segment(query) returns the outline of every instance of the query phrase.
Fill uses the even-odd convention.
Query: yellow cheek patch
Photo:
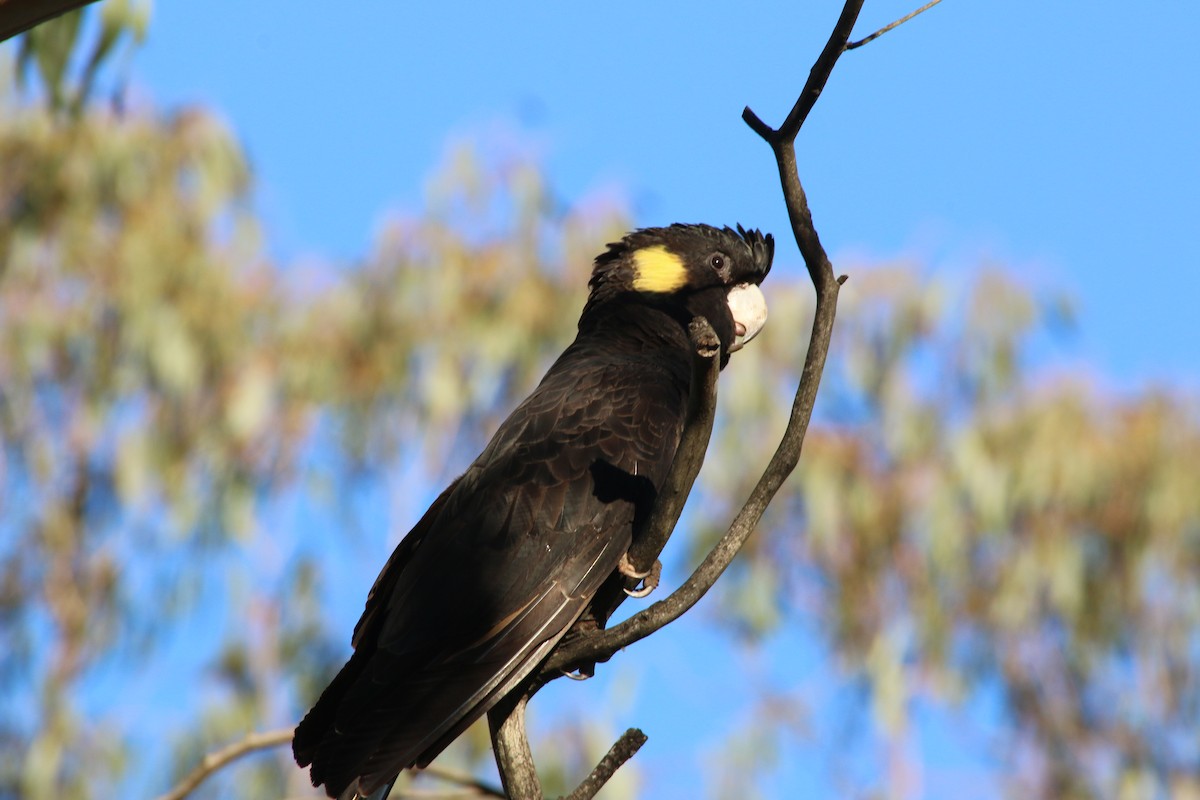
[[[636,272],[633,282],[634,290],[649,292],[671,292],[681,288],[687,283],[687,272],[683,261],[664,246],[659,245],[637,250],[633,255]]]

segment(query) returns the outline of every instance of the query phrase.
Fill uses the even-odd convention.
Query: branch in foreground
[[[527,703],[533,692],[526,681],[501,699],[487,714],[494,755],[506,796],[515,800],[539,800],[543,797],[525,727],[525,712]]]
[[[619,650],[654,633],[686,612],[713,586],[747,540],[780,487],[798,463],[831,340],[839,288],[845,278],[835,278],[832,267],[816,232],[797,170],[794,149],[795,136],[811,108],[806,98],[816,101],[852,30],[863,0],[848,1],[826,46],[817,60],[794,108],[778,131],[771,129],[747,108],[743,117],[771,146],[777,161],[785,200],[795,237],[816,290],[816,311],[805,362],[786,430],[764,473],[724,535],[682,586],[665,598],[610,629],[599,630],[564,641],[550,654],[542,670],[547,677],[582,663],[606,660]]]

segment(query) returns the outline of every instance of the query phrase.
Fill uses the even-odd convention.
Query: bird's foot
[[[648,595],[658,586],[661,576],[662,564],[657,558],[650,569],[645,571],[637,571],[628,558],[628,554],[623,554],[618,566],[618,571],[623,575],[641,582],[641,588],[627,588],[623,590],[629,597],[642,598]]]

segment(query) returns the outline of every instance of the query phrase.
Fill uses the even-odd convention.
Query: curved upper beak
[[[729,347],[729,353],[739,350],[759,333],[765,324],[767,316],[767,309],[765,298],[757,285],[750,283],[738,285],[731,289],[727,297],[727,303],[734,321],[736,341]]]

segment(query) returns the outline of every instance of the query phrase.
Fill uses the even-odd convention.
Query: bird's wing
[[[332,723],[312,748],[316,727],[296,739],[297,756],[313,761],[313,779],[332,789],[356,780],[367,790],[415,763],[426,763],[534,667],[577,617],[628,548],[635,514],[646,511],[668,468],[680,435],[686,388],[664,377],[661,366],[646,364],[643,369],[614,366],[609,360],[559,363],[504,424],[479,458],[436,502],[400,546],[378,578],[356,632],[357,652],[328,690],[309,716],[324,712]]]

